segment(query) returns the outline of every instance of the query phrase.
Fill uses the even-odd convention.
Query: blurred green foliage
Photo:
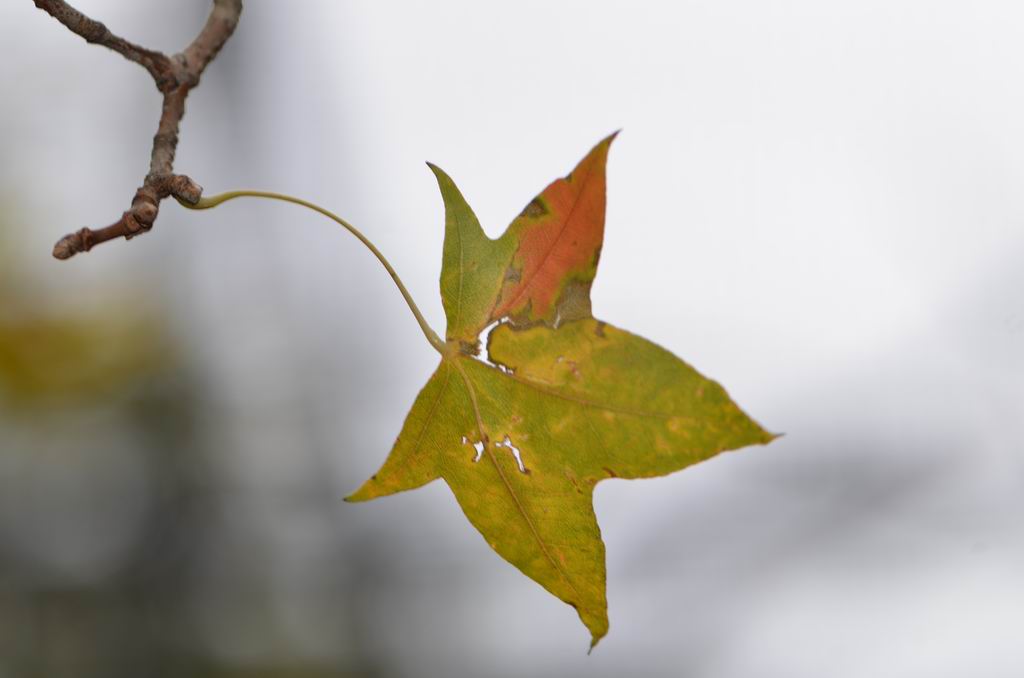
[[[156,313],[138,297],[118,291],[82,294],[80,290],[60,291],[49,290],[17,256],[16,227],[3,217],[7,210],[0,213],[0,407],[12,410],[37,409],[58,406],[70,406],[123,393],[133,383],[150,377],[167,368],[173,359],[171,344]]]

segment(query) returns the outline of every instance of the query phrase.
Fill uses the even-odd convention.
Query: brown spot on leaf
[[[617,473],[615,473],[612,469],[607,467],[603,467],[603,469],[607,475],[609,477],[613,478],[617,478],[619,477]]]
[[[535,197],[522,211],[520,214],[521,217],[536,219],[548,214],[549,212],[545,204],[539,197]]]
[[[459,340],[459,352],[464,355],[471,356],[475,356],[479,355],[480,348],[478,342],[470,342],[463,340]]]
[[[601,338],[605,338],[606,336],[605,331],[606,323],[602,321],[597,321],[595,328],[595,335]]]
[[[556,305],[556,327],[568,322],[592,317],[592,311],[590,295],[591,281],[572,280],[565,285]]]

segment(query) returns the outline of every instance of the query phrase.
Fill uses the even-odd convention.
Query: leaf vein
[[[529,275],[528,279],[524,281],[519,292],[505,307],[507,311],[515,308],[527,291],[531,289],[537,275],[545,266],[567,230],[579,204],[582,200],[583,192],[592,173],[592,167],[588,166],[585,175],[581,180],[579,193],[575,197],[573,203],[558,233],[539,264]]]
[[[495,468],[504,486],[513,500],[517,509],[527,524],[533,536],[546,559],[581,600],[582,605],[582,597],[579,591],[564,569],[553,557],[521,500],[509,481],[494,455],[489,444],[489,438],[485,431],[477,399],[476,392],[466,371],[456,359],[455,364],[461,375],[469,393],[482,443],[489,459]]]
[[[479,361],[483,365],[516,382],[538,391],[546,395],[587,407],[607,411],[612,413],[643,418],[651,418],[668,419],[672,417],[671,413],[658,412],[654,411],[635,410],[599,403],[560,392],[552,388],[547,388],[537,381],[523,378],[517,374],[505,372],[490,364]]]

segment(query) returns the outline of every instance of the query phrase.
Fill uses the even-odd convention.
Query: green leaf
[[[427,163],[436,176],[445,205],[445,236],[442,261],[441,285],[442,299],[447,319],[446,340],[464,342],[468,346],[475,346],[479,333],[487,324],[502,286],[502,282],[515,250],[515,243],[512,238],[490,239],[483,231],[477,218],[454,183],[440,168]]]
[[[489,239],[449,176],[433,166],[447,210],[441,288],[448,323],[446,351],[439,366],[416,400],[385,464],[349,500],[362,501],[410,489],[443,477],[468,518],[496,552],[577,611],[595,643],[608,632],[604,547],[591,502],[595,484],[607,478],[638,478],[665,475],[730,449],[769,442],[774,438],[738,408],[722,388],[660,346],[592,318],[589,293],[603,240],[605,204],[605,162],[613,135],[600,142],[565,179],[556,180],[535,198],[497,241]],[[487,358],[478,357],[477,336],[492,321],[500,321],[489,333]]]

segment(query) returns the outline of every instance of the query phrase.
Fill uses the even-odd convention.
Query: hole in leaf
[[[517,463],[520,472],[527,473],[527,470],[522,460],[521,453],[518,447],[515,446],[507,434],[502,441],[495,443],[495,446],[500,447],[505,447],[511,451]]]
[[[508,318],[506,317],[493,322],[481,330],[477,338],[478,353],[472,356],[477,360],[489,366],[498,368],[502,373],[511,375],[514,374],[514,369],[495,361],[490,357],[488,349],[488,338],[491,332],[498,326],[508,322]]]
[[[477,338],[478,344],[481,348],[479,353],[477,359],[489,365],[495,364],[491,361],[488,350],[488,335],[504,320],[496,320],[482,329]]]
[[[473,461],[478,463],[481,458],[484,450],[484,444],[481,440],[473,443],[473,446],[476,451],[476,454]]]

